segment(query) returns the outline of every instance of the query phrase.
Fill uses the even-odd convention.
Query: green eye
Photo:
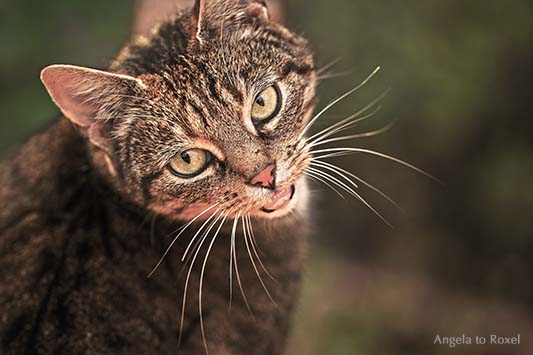
[[[192,149],[179,153],[173,157],[169,164],[169,167],[172,173],[179,177],[184,178],[190,178],[198,175],[206,169],[209,164],[211,160],[211,154],[207,151],[200,149]]]
[[[281,96],[278,86],[272,85],[259,93],[255,98],[252,106],[251,113],[251,117],[254,124],[255,125],[265,124],[273,118],[278,114],[281,107]]]

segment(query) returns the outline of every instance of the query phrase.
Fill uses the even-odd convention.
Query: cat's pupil
[[[256,101],[256,105],[257,104],[264,107],[265,105],[265,101],[263,97],[262,96],[258,96],[255,101]]]
[[[183,152],[182,154],[181,152],[181,157],[183,160],[184,161],[188,164],[192,163],[191,162],[191,159],[189,154],[187,152]]]

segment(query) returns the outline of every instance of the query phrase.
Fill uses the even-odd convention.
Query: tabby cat
[[[41,79],[63,116],[23,145],[0,168],[0,252],[1,354],[282,354],[299,289],[310,215],[307,178],[315,179],[335,189],[341,189],[365,202],[355,189],[362,180],[322,159],[354,152],[368,153],[402,162],[382,154],[358,148],[319,148],[323,144],[375,134],[380,131],[339,137],[335,135],[371,115],[369,107],[309,137],[307,133],[314,122],[336,103],[356,91],[363,83],[336,99],[313,117],[316,85],[320,75],[306,41],[270,19],[264,0],[197,0],[193,9],[176,15],[126,46],[105,71],[66,65],[52,65],[42,70]]]
[[[106,71],[67,65],[52,65],[42,71],[41,79],[64,116],[30,139],[2,165],[0,172],[0,250],[1,354],[281,354],[299,287],[307,224],[307,187],[303,174],[311,158],[303,134],[314,107],[316,75],[313,59],[305,40],[270,20],[265,2],[249,0],[199,0],[193,9],[175,16],[124,48]]]

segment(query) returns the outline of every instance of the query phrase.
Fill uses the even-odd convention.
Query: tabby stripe
[[[192,101],[194,100],[190,100],[188,103],[193,110],[195,111],[202,121],[205,127],[206,128],[210,128],[210,125],[206,118],[206,114],[205,114],[204,110],[203,110]]]
[[[275,39],[280,42],[290,42],[294,45],[295,43],[293,39],[284,35],[284,34],[278,31],[272,29],[268,29],[267,27],[266,31],[269,35],[271,37]]]
[[[146,206],[150,202],[152,197],[150,191],[150,189],[154,181],[158,178],[163,174],[162,171],[158,171],[144,176],[141,180],[141,186],[144,203]]]
[[[230,93],[235,100],[236,101],[241,105],[244,103],[244,98],[242,93],[239,89],[235,87],[230,84],[226,84],[225,86],[224,84],[225,89]]]
[[[313,71],[313,67],[309,65],[306,64],[302,65],[298,65],[294,62],[291,61],[286,64],[285,65],[282,70],[282,77],[285,77],[292,73],[295,73],[302,76],[307,75]]]
[[[223,104],[226,104],[225,100],[222,99],[217,90],[216,83],[213,78],[209,75],[207,76],[208,82],[208,88],[211,95],[214,99]]]
[[[239,74],[241,77],[242,78],[246,81],[248,81],[250,76],[250,71],[246,69],[241,69],[243,70],[240,70]]]
[[[173,96],[177,98],[178,97],[177,92],[178,91],[176,87],[174,82],[169,79],[168,79],[166,75],[161,75],[161,76],[170,92],[171,92]]]
[[[261,42],[266,47],[270,47],[273,49],[275,49],[281,51],[285,54],[292,56],[292,54],[288,48],[286,47],[284,43],[279,41],[273,40],[266,40]]]
[[[197,68],[201,71],[202,75],[205,76],[206,79],[208,83],[208,89],[210,92],[213,98],[214,98],[218,101],[223,104],[226,104],[224,100],[221,97],[216,87],[217,80],[216,79],[209,71],[207,67],[202,63],[196,63]]]

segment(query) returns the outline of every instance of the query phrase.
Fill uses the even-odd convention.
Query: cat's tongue
[[[294,193],[294,186],[275,190],[274,193],[267,204],[262,207],[262,211],[269,213],[283,208],[287,206],[291,199]]]

